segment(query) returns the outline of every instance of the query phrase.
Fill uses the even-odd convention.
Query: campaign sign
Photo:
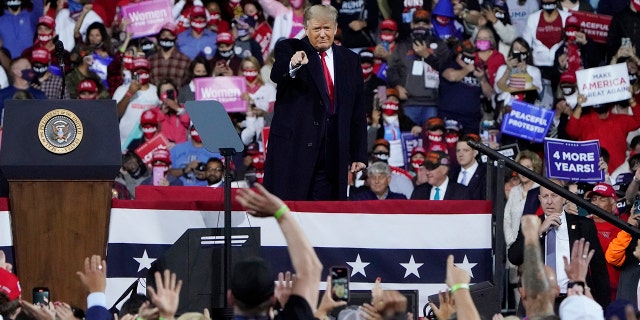
[[[571,11],[571,14],[579,18],[581,30],[592,40],[597,43],[605,43],[608,35],[609,28],[612,18],[611,16],[587,12],[577,11]]]
[[[586,102],[582,104],[583,107],[630,99],[631,95],[629,91],[629,77],[626,62],[613,65],[609,65],[601,67],[580,70],[576,71],[577,80],[579,93],[583,95],[587,98]]]
[[[254,31],[253,36],[254,40],[260,45],[263,58],[264,61],[266,61],[269,54],[269,47],[272,35],[272,30],[268,23],[262,23],[256,27]]]
[[[161,133],[159,133],[151,139],[138,147],[134,152],[140,157],[148,167],[151,163],[153,150],[154,151],[157,149],[167,149],[169,142]]]
[[[127,32],[133,33],[134,38],[138,38],[157,34],[163,25],[170,22],[173,23],[174,21],[172,14],[172,4],[167,0],[151,0],[137,3],[133,3],[122,7],[122,16],[130,21],[130,23],[127,27]]]
[[[496,149],[496,153],[497,152],[511,159],[511,160],[515,160],[516,157],[519,152],[519,148],[517,144],[511,144],[500,147],[499,149]],[[483,163],[487,163],[488,159],[487,155],[482,155],[481,158],[481,162]]]
[[[411,133],[407,132],[407,133],[401,133],[402,149],[405,159],[405,169],[410,171],[412,170],[410,161],[411,153],[414,147],[423,145],[422,138],[418,137]]]
[[[221,76],[217,77],[198,78],[194,79],[195,89],[195,101],[208,100],[215,100],[221,103],[227,112],[246,112],[248,107],[247,103],[248,102],[242,99],[242,93],[246,91],[246,81],[244,77],[234,76]]]
[[[548,138],[544,142],[544,146],[546,169],[548,178],[556,178],[564,180],[587,182],[600,182],[604,180],[605,175],[604,170],[599,170],[600,148],[598,140],[580,141],[572,141]]]
[[[270,127],[263,127],[262,132],[262,137],[263,149],[264,157],[266,160],[267,153],[269,136],[270,132]]]
[[[535,142],[542,142],[544,139],[552,123],[554,115],[554,111],[520,101],[513,101],[511,105],[511,112],[505,115],[501,125],[501,129],[502,133]]]

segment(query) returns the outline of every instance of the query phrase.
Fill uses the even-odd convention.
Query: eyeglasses
[[[223,168],[207,168],[207,170],[205,171],[212,172],[220,172],[224,170]]]

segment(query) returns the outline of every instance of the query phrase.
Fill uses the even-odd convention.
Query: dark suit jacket
[[[266,188],[281,198],[288,200],[308,200],[311,184],[318,159],[327,150],[321,147],[326,139],[328,122],[327,110],[330,103],[319,55],[306,38],[300,39],[290,39],[279,41],[274,50],[276,61],[271,72],[271,78],[277,85],[277,93],[272,123],[270,129],[268,152],[265,164],[264,184]],[[338,187],[338,200],[346,199],[348,172],[350,164],[355,161],[367,163],[366,117],[363,92],[364,84],[358,55],[348,49],[333,45],[335,102],[337,120],[333,120],[332,126],[337,126],[337,146],[327,146],[336,149],[336,156],[326,161],[332,161],[327,167],[335,167]],[[298,70],[294,79],[289,76],[289,62],[294,53],[301,50],[306,52],[309,62]]]
[[[449,181],[446,192],[444,196],[443,200],[470,200],[469,192],[467,187],[458,183],[454,181],[456,180],[449,179]],[[410,198],[412,200],[429,200],[429,198],[432,186],[427,183],[424,183],[414,188],[414,190]]]
[[[368,187],[360,187],[362,188],[355,189],[348,199],[357,201],[364,200],[380,200],[372,190]],[[386,200],[405,200],[407,199],[405,195],[400,193],[396,193],[389,190],[387,196]]]
[[[113,319],[113,315],[104,307],[100,306],[93,306],[87,310],[85,314],[85,319],[88,320],[109,320]]]
[[[589,271],[586,278],[587,283],[591,290],[595,301],[605,308],[608,304],[610,300],[610,289],[609,278],[604,253],[599,242],[597,230],[593,221],[589,219],[575,215],[569,214],[565,214],[568,227],[569,241],[570,250],[572,250],[572,246],[575,241],[583,238],[590,243],[590,248],[596,250],[589,266]],[[515,265],[521,265],[524,260],[524,237],[520,229],[516,241],[512,244],[508,251],[508,258],[511,263]],[[544,255],[545,250],[546,238],[542,237],[540,240],[541,248],[541,253]],[[543,214],[542,219],[545,219]]]
[[[478,167],[473,175],[469,181],[467,187],[469,192],[469,196],[471,200],[486,200],[486,175],[487,169],[486,164],[478,163]],[[449,172],[449,179],[456,182],[461,171],[461,167],[459,165],[455,165]]]

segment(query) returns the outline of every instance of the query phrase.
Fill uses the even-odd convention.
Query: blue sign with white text
[[[587,182],[600,182],[604,181],[605,175],[604,170],[599,170],[600,148],[598,140],[582,141],[572,141],[547,138],[544,142],[545,161],[546,165],[546,171],[548,178],[556,178],[564,180]]]
[[[511,112],[505,115],[501,127],[501,133],[513,136],[535,142],[542,142],[544,139],[552,123],[554,115],[554,111],[520,101],[513,101],[511,105]]]

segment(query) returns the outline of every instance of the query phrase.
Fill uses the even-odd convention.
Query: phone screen
[[[50,300],[49,293],[50,295],[49,289],[47,288],[42,287],[38,287],[33,289],[33,304],[36,305],[48,305]]]
[[[632,212],[633,215],[635,216],[640,215],[640,199],[636,199],[633,205]]]
[[[162,167],[153,167],[153,185],[155,186],[159,186],[160,181],[163,177],[164,179],[164,168]]]
[[[332,298],[336,301],[349,301],[349,269],[346,267],[331,267],[332,294]]]

